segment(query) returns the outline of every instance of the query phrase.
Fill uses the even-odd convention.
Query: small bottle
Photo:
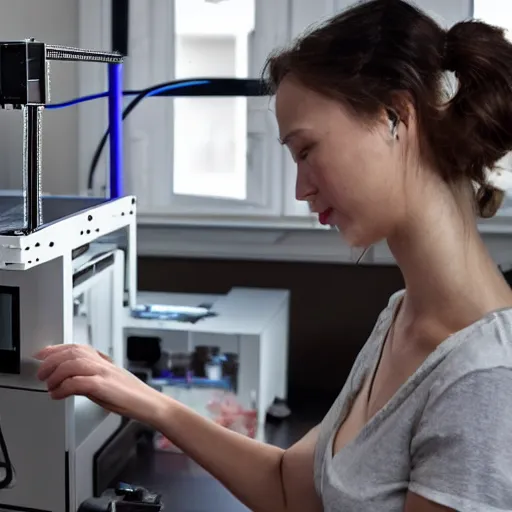
[[[222,380],[222,362],[220,356],[212,356],[209,360],[205,365],[206,376],[209,380],[214,381],[218,381]]]

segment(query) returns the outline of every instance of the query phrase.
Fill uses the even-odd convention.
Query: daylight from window
[[[247,98],[233,98],[183,97],[174,99],[174,127],[173,194],[240,200],[247,198]],[[175,0],[175,79],[205,77],[249,77],[249,39],[255,23],[255,0]]]

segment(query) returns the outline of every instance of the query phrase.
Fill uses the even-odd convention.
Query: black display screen
[[[20,303],[19,288],[13,287],[0,286],[0,373],[20,374]]]

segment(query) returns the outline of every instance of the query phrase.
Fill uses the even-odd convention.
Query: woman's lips
[[[324,211],[320,213],[319,214],[319,222],[323,225],[328,225],[329,223],[329,218],[333,210],[332,208],[329,208]]]

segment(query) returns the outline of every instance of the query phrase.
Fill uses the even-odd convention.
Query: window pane
[[[174,126],[173,193],[183,195],[203,196],[242,200],[247,198],[247,103],[246,98],[184,97],[174,99]],[[254,28],[255,0],[175,0],[175,79],[213,77],[248,77],[249,61],[249,37]]]

